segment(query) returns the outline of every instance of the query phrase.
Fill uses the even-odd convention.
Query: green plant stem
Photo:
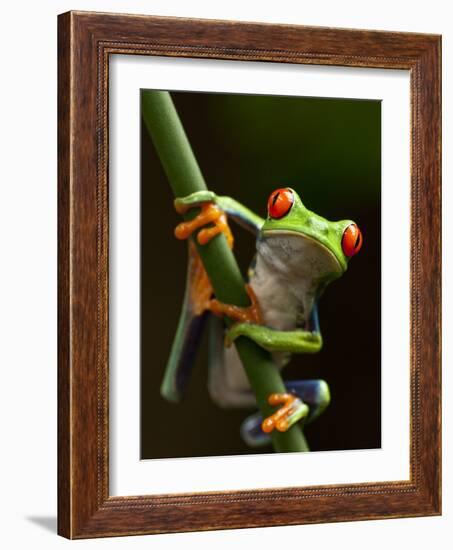
[[[193,192],[208,189],[169,93],[164,91],[147,91],[142,91],[141,99],[143,119],[153,141],[175,197],[183,197]],[[217,299],[225,303],[246,306],[250,303],[238,265],[223,235],[219,235],[206,245],[201,246],[197,244],[199,254],[210,279]],[[275,411],[266,401],[271,393],[286,391],[280,374],[269,353],[245,337],[239,337],[235,343],[259,408],[265,418]],[[273,445],[276,452],[309,451],[308,446],[300,426],[296,425],[283,434],[275,430],[271,435]],[[185,217],[189,219],[197,213],[192,209]]]

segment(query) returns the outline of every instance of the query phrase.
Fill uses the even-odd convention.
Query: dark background
[[[354,219],[363,232],[364,244],[360,253],[352,259],[344,276],[329,286],[320,301],[319,309],[324,345],[319,355],[295,355],[283,372],[284,379],[323,378],[330,384],[332,402],[322,416],[304,429],[312,451],[378,448],[381,440],[380,335],[380,202],[381,162],[381,103],[376,101],[176,92],[172,96],[209,188],[220,194],[230,195],[264,217],[268,195],[277,187],[292,186],[308,208],[330,220]],[[251,410],[221,410],[210,400],[207,390],[207,342],[205,337],[184,401],[179,404],[168,403],[161,398],[159,390],[178,320],[185,286],[187,246],[173,237],[174,226],[181,220],[173,209],[173,196],[149,136],[142,124],[141,277],[142,376],[141,391],[141,458],[204,456],[271,452],[270,446],[258,451],[247,447],[239,437],[239,425]],[[254,253],[254,237],[231,223],[235,238],[235,253],[244,274]]]

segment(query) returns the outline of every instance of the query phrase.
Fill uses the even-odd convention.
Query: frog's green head
[[[330,258],[329,264],[331,273],[325,274],[328,279],[337,278],[347,269],[349,259],[359,251],[362,245],[363,239],[359,228],[352,220],[345,220],[332,222],[312,212],[305,207],[297,193],[292,188],[282,188],[274,191],[268,199],[268,216],[262,227],[262,235],[264,239],[279,235],[297,235],[312,243],[317,256],[322,256],[326,259]]]

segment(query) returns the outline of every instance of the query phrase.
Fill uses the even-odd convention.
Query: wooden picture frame
[[[441,38],[436,35],[276,25],[82,12],[70,12],[59,16],[58,39],[59,54],[58,153],[59,256],[58,437],[58,533],[69,538],[80,538],[371,519],[436,515],[441,513],[441,415],[440,344],[441,243],[440,226],[441,196],[440,70]],[[125,497],[109,496],[109,454],[108,227],[108,114],[109,58],[110,54],[206,58],[408,70],[410,74],[411,114],[411,161],[410,404],[410,480],[311,487]]]

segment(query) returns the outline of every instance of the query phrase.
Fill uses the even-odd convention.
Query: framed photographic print
[[[76,12],[59,16],[59,534],[78,538],[440,514],[440,37],[432,35]]]

